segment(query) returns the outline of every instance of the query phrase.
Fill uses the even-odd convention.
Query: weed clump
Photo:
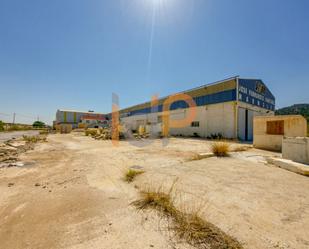
[[[214,155],[218,157],[225,157],[229,156],[230,146],[228,143],[222,142],[216,142],[211,145],[211,150]]]
[[[141,199],[134,202],[132,204],[139,210],[153,209],[158,211],[163,214],[170,217],[177,216],[177,212],[178,212],[171,201],[171,197],[169,193],[165,193],[160,191],[142,191],[141,194]]]
[[[224,232],[216,226],[211,223],[206,221],[199,216],[197,212],[189,213],[183,212],[176,208],[174,201],[171,195],[172,189],[166,193],[160,190],[147,190],[141,192],[141,199],[138,200],[132,203],[138,210],[143,210],[152,209],[157,211],[165,217],[172,221],[172,224],[167,228],[172,231],[178,239],[186,241],[188,244],[197,248],[206,249],[243,249],[242,245],[235,239]]]
[[[47,140],[46,136],[29,136],[23,135],[23,140],[27,142],[28,143],[35,143],[42,142],[46,142]]]
[[[4,131],[4,124],[0,119],[0,132],[3,131]]]
[[[135,178],[139,175],[144,173],[144,171],[138,170],[129,169],[125,174],[124,180],[129,183],[134,181]]]

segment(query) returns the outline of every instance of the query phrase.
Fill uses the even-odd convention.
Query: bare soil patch
[[[160,217],[153,213],[147,214],[138,213],[130,204],[139,198],[139,190],[148,185],[157,186],[171,186],[177,177],[177,188],[182,194],[181,198],[175,200],[174,204],[177,209],[182,205],[193,209],[202,203],[203,211],[199,214],[200,218],[212,224],[229,236],[239,241],[244,248],[257,249],[265,248],[298,249],[307,249],[309,245],[309,178],[265,164],[264,157],[277,154],[253,149],[233,153],[227,158],[214,157],[191,161],[186,160],[194,154],[210,153],[212,142],[194,139],[170,138],[168,146],[162,147],[162,140],[155,140],[149,146],[141,148],[132,146],[128,141],[120,141],[119,147],[113,147],[111,141],[97,140],[78,134],[57,134],[48,136],[48,143],[37,143],[35,148],[19,155],[17,159],[23,162],[31,162],[31,167],[20,167],[0,168],[0,243],[2,248],[67,248],[71,249],[98,248],[117,248],[142,249],[151,247],[158,248],[194,248],[189,243],[171,241],[170,237],[160,230]],[[123,181],[123,172],[136,166],[146,172],[136,177],[132,185]],[[231,144],[237,147],[243,145]]]

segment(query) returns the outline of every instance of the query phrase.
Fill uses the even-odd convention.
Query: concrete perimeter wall
[[[292,160],[299,163],[309,164],[309,138],[307,137],[298,137],[294,138],[288,137],[283,138],[282,156],[285,160],[286,159]]]
[[[281,116],[262,116],[254,117],[254,139],[253,143],[256,148],[266,149],[276,151],[282,151],[282,142],[284,136],[293,137],[306,137],[307,133],[307,122],[305,118],[300,115],[285,115]],[[272,129],[267,128],[272,127],[274,128],[272,132],[268,131]]]

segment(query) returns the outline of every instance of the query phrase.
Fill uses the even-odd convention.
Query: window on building
[[[191,123],[191,127],[199,127],[200,126],[199,121],[195,121]]]
[[[284,121],[282,120],[278,120],[280,121],[268,121],[267,124],[267,134],[272,135],[284,135]]]

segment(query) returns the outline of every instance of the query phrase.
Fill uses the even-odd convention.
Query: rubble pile
[[[112,138],[112,129],[110,128],[89,128],[85,131],[85,135],[88,136],[90,136],[95,139],[98,140],[111,140]],[[124,138],[124,133],[122,132],[119,133],[119,138],[122,139]]]
[[[89,128],[85,130],[85,134],[86,136],[90,136],[95,139],[98,140],[108,140],[112,139],[112,128],[108,127],[110,128]],[[119,131],[119,139],[131,138],[140,139],[146,139],[150,137],[150,133],[145,130],[146,129],[142,130],[140,129],[136,132],[131,133],[131,132],[124,127],[122,126],[120,126]]]
[[[26,152],[26,151],[34,149],[34,144],[40,141],[46,141],[46,136],[38,136],[35,138],[31,137],[25,137],[18,139],[13,139],[0,144],[0,168],[4,167],[23,166],[22,162],[18,162],[18,156],[22,153]]]
[[[104,129],[100,128],[102,129],[98,129],[98,131],[96,135],[92,137],[95,139],[98,140],[110,140],[112,138],[111,129],[103,128]]]
[[[95,139],[98,140],[107,140],[111,139],[111,129],[107,128],[87,128],[89,129],[85,130],[85,134],[86,136],[90,136]]]

